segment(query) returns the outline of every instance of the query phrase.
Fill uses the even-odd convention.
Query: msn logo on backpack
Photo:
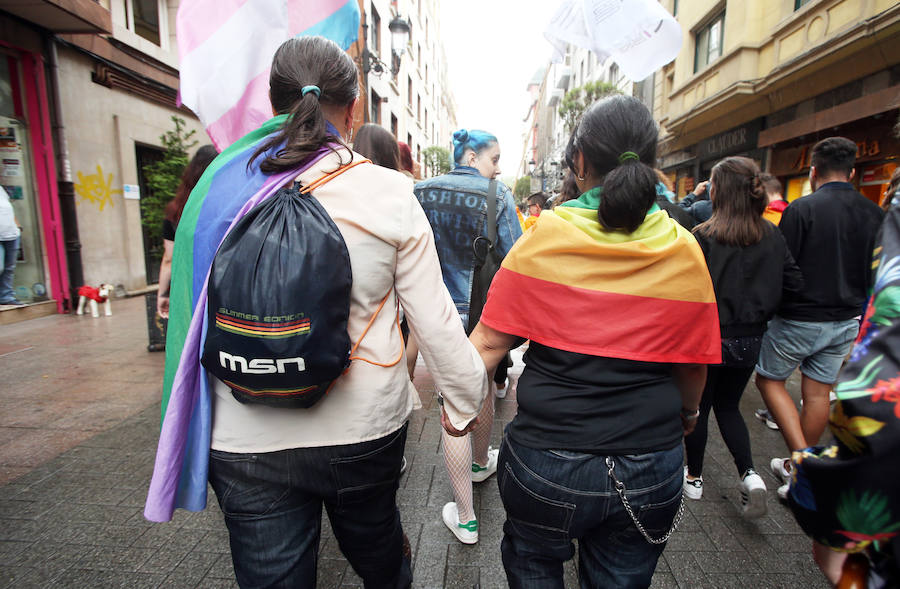
[[[239,372],[245,374],[283,374],[287,372],[288,365],[296,365],[296,371],[301,372],[305,371],[305,363],[303,357],[268,359],[270,358],[253,358],[249,359],[238,355],[233,355],[223,351],[219,351],[219,358],[221,367],[234,372]]]

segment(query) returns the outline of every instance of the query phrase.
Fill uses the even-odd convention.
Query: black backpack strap
[[[497,181],[492,179],[489,184],[487,196],[487,236],[492,246],[496,244],[497,236]]]

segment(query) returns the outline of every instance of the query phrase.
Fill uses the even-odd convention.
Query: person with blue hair
[[[455,168],[447,174],[419,182],[414,191],[432,226],[444,281],[464,325],[474,325],[479,317],[469,317],[476,263],[473,243],[476,238],[488,236],[487,217],[490,182],[500,175],[500,147],[496,137],[485,131],[460,129],[453,134]],[[498,451],[489,447],[494,411],[494,400],[489,393],[470,436],[453,437],[442,429],[444,460],[451,482],[455,501],[447,503],[442,510],[442,520],[461,543],[471,544],[478,542],[478,522],[474,514],[472,483],[484,481],[496,472]],[[522,233],[510,189],[503,182],[496,182],[496,250],[504,257]],[[482,305],[472,305],[477,310]]]
[[[479,167],[471,165],[480,155],[491,160],[496,168],[488,178],[495,178],[500,172],[498,165],[500,153],[498,140],[495,136],[485,131],[460,129],[453,134],[454,151],[453,155],[456,166]]]

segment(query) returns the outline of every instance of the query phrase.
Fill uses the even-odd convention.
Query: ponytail
[[[637,160],[629,160],[607,173],[603,182],[603,191],[598,210],[598,220],[606,231],[623,230],[629,233],[634,231],[642,224],[647,213],[656,200],[656,190],[657,176],[653,168]]]
[[[340,137],[329,131],[322,107],[323,103],[342,107],[350,105],[358,96],[358,71],[354,62],[336,43],[322,37],[300,37],[286,40],[275,53],[270,76],[270,100],[275,112],[289,115],[280,131],[262,144],[249,160],[248,167],[261,155],[266,155],[258,167],[264,174],[274,174],[297,168],[324,145],[336,153],[331,144],[345,145]]]
[[[581,152],[584,161],[596,177],[602,177],[603,190],[598,209],[598,220],[605,230],[633,232],[642,224],[647,213],[656,200],[657,174],[651,166],[655,163],[658,133],[656,125],[647,107],[634,97],[615,94],[598,100],[587,109],[571,135],[566,151],[566,159],[571,169],[577,152]]]

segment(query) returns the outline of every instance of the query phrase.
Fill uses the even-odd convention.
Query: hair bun
[[[469,132],[465,129],[461,129],[453,133],[453,138],[455,142],[461,143],[465,143],[469,138]]]
[[[749,179],[749,184],[751,196],[758,199],[767,198],[767,194],[765,189],[762,183],[759,173],[754,173]]]

